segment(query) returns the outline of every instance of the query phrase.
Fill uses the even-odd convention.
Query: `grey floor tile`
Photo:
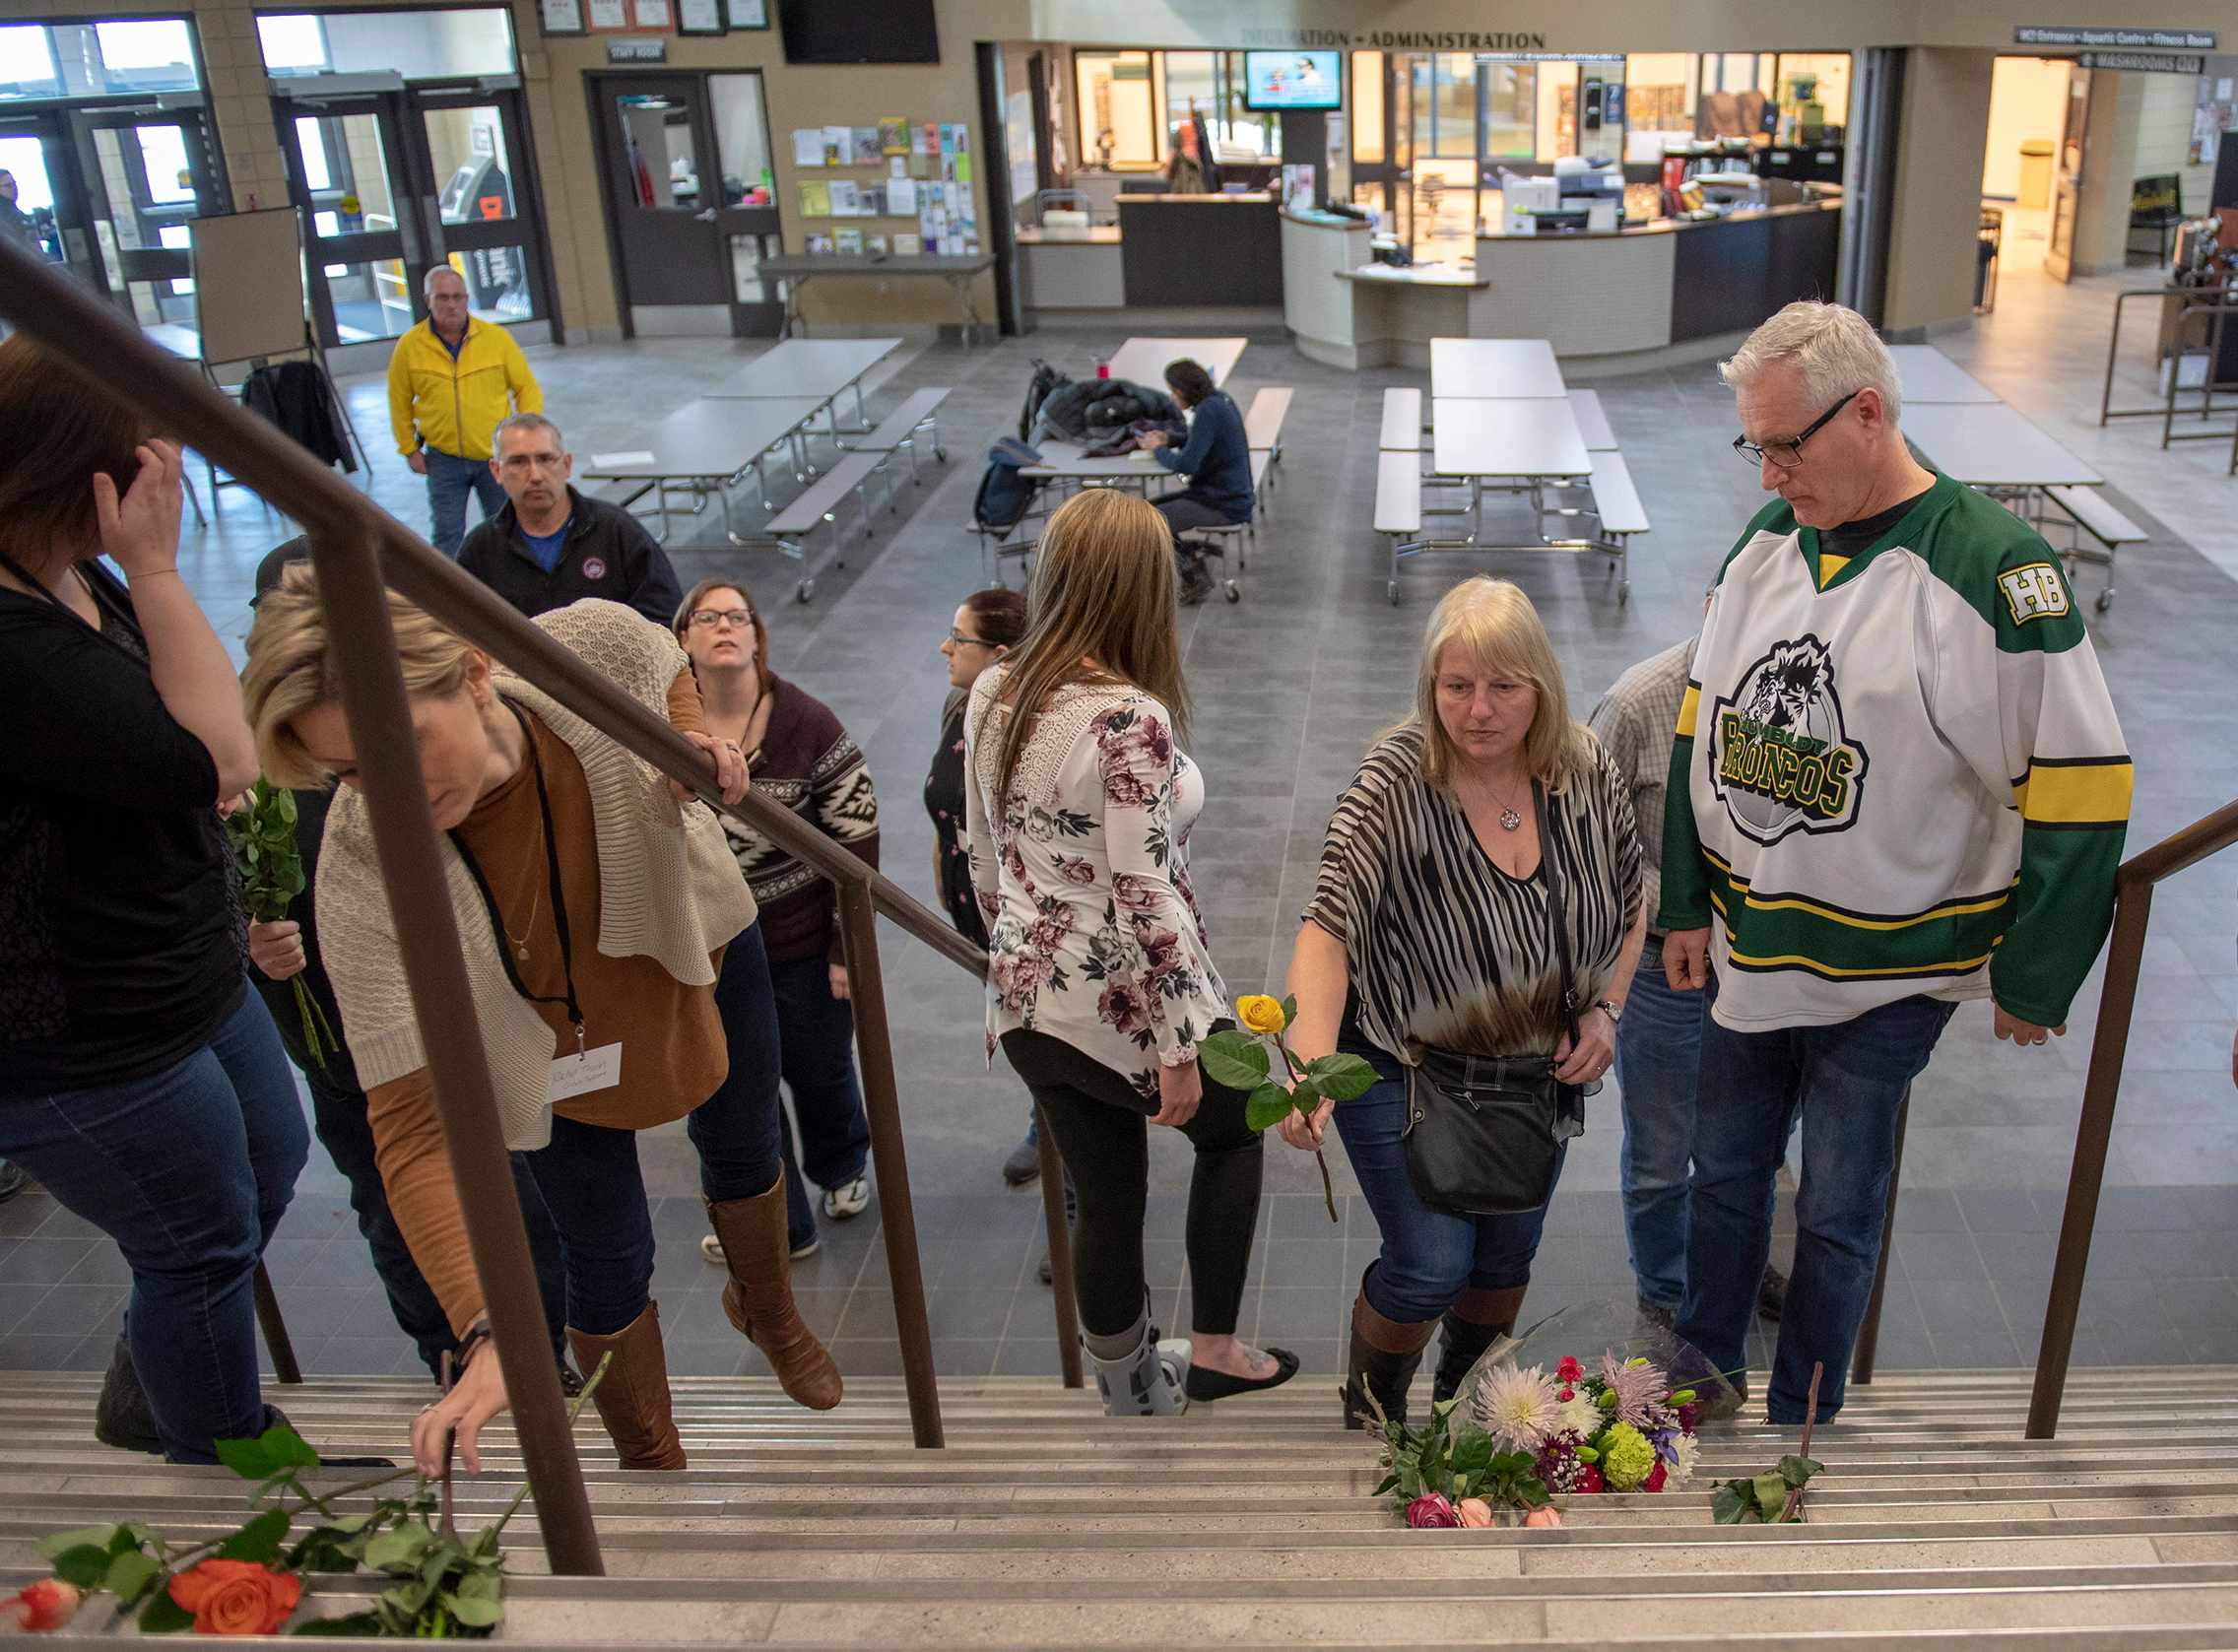
[[[1933,1342],[1938,1363],[1944,1368],[2009,1368],[2026,1364],[2010,1332],[2002,1330],[1935,1332]]]

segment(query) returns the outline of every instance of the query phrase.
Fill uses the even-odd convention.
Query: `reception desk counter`
[[[1041,320],[1088,319],[1123,308],[1220,308],[1274,306],[1284,302],[1282,261],[1284,244],[1278,204],[1267,194],[1176,195],[1121,195],[1118,225],[1074,230],[1026,229],[1017,231],[1022,305]]]
[[[1329,215],[1284,215],[1282,227],[1285,321],[1303,355],[1349,369],[1394,363],[1426,366],[1431,337],[1547,338],[1563,361],[1619,367],[1677,345],[1746,331],[1794,298],[1833,297],[1839,206],[1807,202],[1697,222],[1667,221],[1613,231],[1477,238],[1474,268],[1431,265],[1398,268],[1371,263],[1366,226]]]

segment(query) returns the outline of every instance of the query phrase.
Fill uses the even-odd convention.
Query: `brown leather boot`
[[[1346,1387],[1342,1391],[1346,1428],[1373,1430],[1378,1426],[1367,1397],[1371,1395],[1388,1421],[1405,1421],[1407,1391],[1439,1322],[1434,1320],[1412,1324],[1385,1319],[1365,1299],[1364,1290],[1354,1299]]]
[[[568,1327],[566,1335],[580,1368],[588,1375],[610,1351],[614,1360],[592,1395],[594,1404],[620,1454],[620,1466],[625,1469],[665,1470],[686,1468],[687,1458],[673,1419],[657,1304],[649,1301],[642,1313],[622,1332],[604,1337]]]
[[[1442,1318],[1441,1358],[1433,1380],[1433,1401],[1441,1403],[1454,1397],[1470,1370],[1498,1337],[1513,1332],[1528,1286],[1492,1290],[1471,1287]]]
[[[828,1410],[840,1404],[843,1394],[842,1378],[829,1353],[802,1321],[791,1292],[785,1181],[782,1175],[762,1196],[705,1203],[710,1222],[722,1245],[730,1278],[723,1290],[723,1305],[730,1322],[765,1354],[787,1395],[810,1409]]]

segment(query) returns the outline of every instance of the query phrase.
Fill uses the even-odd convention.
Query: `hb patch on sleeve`
[[[2000,574],[1998,582],[2006,597],[2015,626],[2041,618],[2065,616],[2072,611],[2066,584],[2052,563],[2040,562],[2020,566]]]

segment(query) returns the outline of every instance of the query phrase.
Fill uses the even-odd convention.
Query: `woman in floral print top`
[[[1086,490],[1051,516],[1037,555],[1029,629],[1011,657],[979,674],[967,710],[966,823],[973,882],[990,936],[988,1052],[1000,1045],[1039,1104],[1078,1187],[1079,1232],[1074,1261],[1083,1332],[1112,1415],[1156,1415],[1287,1379],[1295,1356],[1250,1349],[1233,1338],[1256,1222],[1261,1176],[1261,1139],[1246,1124],[1243,1094],[1205,1081],[1195,1056],[1199,1039],[1231,1020],[1187,873],[1187,836],[1206,801],[1202,775],[1176,744],[1189,710],[1175,632],[1174,569],[1163,519],[1142,499],[1111,490]],[[1195,1343],[1159,1346],[1147,1316],[1141,1248],[1148,1177],[1147,1122],[1182,1129],[1197,1151],[1188,1223]]]

